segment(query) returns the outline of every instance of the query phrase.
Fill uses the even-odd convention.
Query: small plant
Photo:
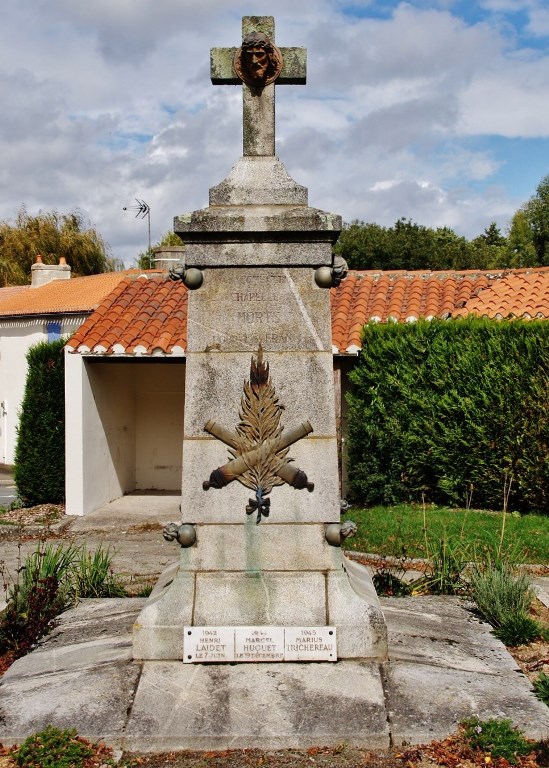
[[[494,757],[502,757],[512,764],[516,764],[516,756],[528,754],[534,750],[534,745],[523,736],[518,729],[514,728],[510,720],[506,719],[491,719],[482,721],[475,717],[463,722],[464,734],[472,748],[488,752]]]
[[[541,672],[541,673],[533,683],[533,686],[536,696],[548,706],[549,706],[549,676],[545,672]]]
[[[28,737],[19,747],[14,749],[13,754],[16,764],[22,768],[83,768],[87,759],[93,756],[94,751],[87,741],[77,736],[75,729],[62,731],[52,726],[47,726],[44,730]]]
[[[136,593],[136,597],[141,598],[148,598],[151,594],[155,585],[151,583],[147,583],[140,586]]]
[[[429,570],[427,576],[416,586],[416,591],[423,591],[441,595],[451,595],[458,594],[464,590],[464,584],[462,575],[467,563],[467,546],[461,541],[450,542],[445,533],[438,541],[436,548],[429,558]]]
[[[69,589],[75,603],[80,599],[87,598],[110,597],[126,597],[127,593],[119,578],[112,572],[112,561],[115,554],[109,546],[106,550],[100,545],[92,554],[84,547],[78,551],[69,579],[70,585]]]
[[[373,584],[376,590],[379,595],[399,597],[408,596],[411,592],[410,587],[402,578],[404,571],[401,577],[387,566],[383,566],[376,571],[372,578]]]
[[[99,547],[94,554],[90,554],[85,547],[44,544],[41,542],[35,552],[27,556],[23,563],[20,559],[15,584],[7,589],[7,606],[0,616],[0,653],[12,652],[15,659],[29,652],[39,639],[49,632],[57,616],[83,597],[126,597],[126,592],[120,581],[111,568],[114,552]],[[5,571],[0,562],[0,575]]]
[[[529,580],[525,574],[514,575],[508,567],[495,567],[490,564],[484,568],[477,567],[473,569],[470,580],[471,596],[475,602],[479,611],[488,622],[495,628],[501,627],[511,616],[519,614],[527,615],[532,601],[534,597]]]
[[[494,635],[499,639],[507,646],[527,645],[542,636],[543,629],[539,622],[524,613],[516,613],[508,616],[502,619],[501,626],[494,629]]]

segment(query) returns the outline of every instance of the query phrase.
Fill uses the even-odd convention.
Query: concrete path
[[[15,662],[0,682],[0,743],[13,744],[50,723],[61,728],[75,727],[81,735],[127,750],[221,749],[247,747],[278,748],[345,743],[371,748],[426,742],[450,734],[464,717],[508,717],[529,736],[542,739],[549,731],[549,708],[536,699],[528,682],[502,644],[493,637],[488,626],[475,618],[458,598],[425,597],[417,598],[383,598],[382,605],[389,625],[389,660],[384,664],[351,661],[299,664],[186,665],[181,662],[134,662],[131,657],[131,626],[144,603],[144,599],[87,600],[63,615],[59,625],[32,654]]]

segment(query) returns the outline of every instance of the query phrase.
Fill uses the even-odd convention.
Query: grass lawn
[[[398,557],[424,558],[433,551],[445,535],[450,543],[460,541],[470,548],[471,560],[475,559],[475,550],[494,552],[498,547],[502,529],[503,513],[455,509],[427,506],[425,512],[426,526],[429,552],[426,551],[424,531],[424,516],[421,506],[409,505],[397,505],[392,507],[377,507],[369,509],[352,508],[341,517],[354,520],[358,527],[357,536],[346,540],[345,548],[349,550]],[[511,512],[505,516],[505,531],[502,552],[508,559],[515,562],[549,564],[549,516],[531,515],[520,515]]]

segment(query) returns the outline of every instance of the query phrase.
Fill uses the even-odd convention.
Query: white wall
[[[26,354],[31,345],[47,339],[46,323],[49,319],[62,321],[62,335],[71,335],[84,320],[84,316],[64,317],[52,317],[50,318],[40,317],[34,318],[0,319],[0,403],[4,403],[4,407],[0,407],[0,463],[13,464],[17,437],[17,429],[26,380],[27,372]]]
[[[144,363],[134,358],[103,360],[66,352],[65,365],[66,400],[66,500],[68,514],[83,515],[124,494],[139,489],[175,490],[180,488],[182,449],[185,368],[183,358],[175,364],[160,358]]]
[[[184,396],[185,386],[184,365],[174,364],[134,363],[135,401],[136,445],[135,476],[135,489],[148,489],[181,490],[181,480]]]

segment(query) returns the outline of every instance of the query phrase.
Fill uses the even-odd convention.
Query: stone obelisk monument
[[[167,586],[156,589],[134,628],[134,658],[195,662],[274,661],[358,659],[383,660],[387,653],[386,627],[375,592],[366,570],[342,556],[340,545],[348,529],[341,530],[331,338],[329,288],[334,279],[332,248],[341,228],[341,217],[308,206],[307,189],[295,183],[275,154],[275,85],[306,83],[306,50],[276,47],[272,17],[244,17],[242,44],[232,49],[218,48],[211,51],[211,83],[241,85],[243,94],[243,154],[224,181],[210,190],[209,207],[176,217],[174,229],[186,244],[180,274],[189,290],[181,523],[171,526],[171,535],[182,545],[180,561]]]

